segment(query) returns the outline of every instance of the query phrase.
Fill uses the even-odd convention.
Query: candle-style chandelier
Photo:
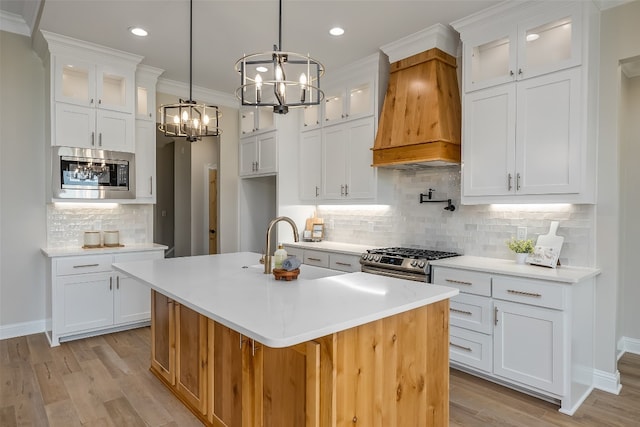
[[[324,99],[324,94],[320,88],[320,78],[324,73],[324,66],[318,61],[307,55],[282,51],[282,0],[279,0],[279,44],[274,46],[273,51],[245,55],[235,63],[235,68],[241,77],[241,86],[237,88],[236,95],[241,102],[241,106],[273,107],[274,113],[286,114],[290,107],[304,107],[318,104]],[[289,80],[287,76],[297,76],[298,80]]]
[[[204,137],[217,136],[222,132],[219,126],[219,119],[221,115],[217,106],[196,103],[192,97],[192,73],[193,17],[193,0],[190,0],[190,29],[189,52],[189,100],[179,99],[179,103],[162,105],[160,108],[160,122],[159,129],[163,132],[165,136],[176,137],[186,137],[187,141],[192,142],[196,142]]]

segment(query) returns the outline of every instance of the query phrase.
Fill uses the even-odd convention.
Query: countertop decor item
[[[539,235],[533,252],[526,260],[530,264],[539,265],[554,268],[559,264],[559,255],[565,238],[556,234],[559,225],[559,221],[552,221],[551,223],[549,232],[545,235]]]
[[[298,269],[293,270],[289,271],[284,269],[278,268],[274,268],[272,271],[275,278],[278,280],[292,281],[297,279],[299,274],[300,274],[300,270]]]
[[[97,248],[101,247],[101,231],[85,231],[83,241],[83,248]]]
[[[512,238],[511,240],[507,241],[508,248],[516,254],[516,263],[520,264],[524,264],[529,254],[533,253],[534,249],[534,245],[533,240],[529,239],[516,239]]]
[[[103,231],[103,245],[106,247],[116,247],[120,246],[119,239],[119,231],[115,230],[111,230],[107,231]]]

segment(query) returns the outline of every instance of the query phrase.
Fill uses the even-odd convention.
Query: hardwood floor
[[[0,427],[27,426],[41,427],[48,426],[155,426],[178,427],[201,426],[200,422],[149,372],[150,334],[149,327],[66,343],[50,349],[44,333],[0,341]],[[452,427],[467,426],[640,426],[640,355],[627,354],[618,362],[623,388],[619,396],[595,390],[572,418],[559,413],[557,406],[455,370],[451,371],[450,423]]]

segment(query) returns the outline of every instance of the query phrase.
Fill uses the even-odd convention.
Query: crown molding
[[[13,33],[30,37],[31,35],[31,31],[25,20],[21,15],[0,10],[0,30]]]
[[[436,24],[432,26],[391,43],[382,46],[381,50],[388,55],[390,63],[396,62],[400,60],[428,50],[435,47],[452,56],[456,57],[458,51],[459,39],[458,33],[448,26],[441,24]]]

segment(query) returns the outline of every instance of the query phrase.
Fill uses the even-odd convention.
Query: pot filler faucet
[[[271,247],[271,232],[274,225],[281,221],[287,222],[292,226],[294,238],[295,243],[299,241],[299,235],[297,227],[295,223],[291,218],[285,216],[281,216],[272,220],[269,224],[267,229],[266,238],[266,253],[264,259],[264,263],[265,267],[264,274],[268,274],[272,273],[271,260],[272,260]]]

